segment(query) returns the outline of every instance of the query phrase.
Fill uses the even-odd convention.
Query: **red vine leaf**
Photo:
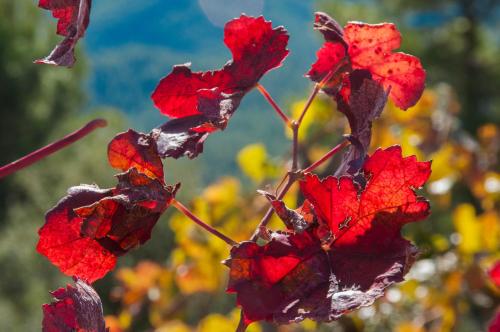
[[[339,111],[345,114],[349,122],[351,130],[351,134],[350,138],[352,143],[343,157],[343,161],[337,171],[336,175],[342,175],[346,173],[353,174],[357,172],[361,167],[371,140],[371,133],[372,123],[382,112],[385,106],[387,100],[388,94],[380,84],[373,80],[369,71],[365,70],[355,70],[349,75],[344,75],[341,90],[335,96]]]
[[[95,186],[84,185],[70,188],[67,195],[51,210],[46,214],[46,223],[39,231],[40,238],[37,248],[38,252],[45,256],[65,274],[78,277],[89,282],[102,278],[105,274],[114,268],[117,257],[126,253],[131,249],[146,242],[150,237],[152,229],[160,216],[168,206],[179,186],[165,188],[159,180],[150,178],[133,168],[127,172],[118,175],[119,184],[113,189],[100,189]]]
[[[321,31],[325,37],[326,42],[318,54],[318,60],[312,67],[308,74],[312,80],[318,82],[337,66],[344,56],[348,56],[352,69],[365,69],[370,71],[374,80],[382,84],[385,89],[390,89],[390,97],[399,108],[406,109],[414,105],[418,100],[423,92],[425,81],[425,72],[418,58],[407,54],[393,51],[401,46],[401,36],[394,24],[387,23],[377,24],[368,24],[356,22],[350,22],[345,26],[343,31],[335,29],[332,37],[332,28],[326,30],[330,33],[325,34],[325,25],[315,24],[315,28]],[[316,19],[325,22],[334,21],[329,16],[323,13],[318,13]],[[343,49],[347,46],[347,52]]]
[[[414,190],[423,186],[430,175],[430,162],[418,162],[414,156],[403,158],[400,146],[394,146],[384,150],[379,149],[370,157],[366,161],[362,169],[367,184],[363,189],[348,176],[337,178],[331,176],[321,180],[315,175],[309,174],[300,183],[301,191],[314,207],[320,223],[325,223],[329,227],[334,248],[351,247],[360,252],[365,251],[369,253],[386,250],[386,246],[390,246],[396,238],[400,238],[400,229],[406,223],[419,220],[429,216],[429,203],[422,197],[416,195]]]
[[[231,250],[231,258],[225,263],[231,268],[228,292],[237,292],[237,302],[241,304],[246,324],[260,319],[283,323],[297,322],[307,318],[319,321],[331,321],[356,308],[370,305],[384,293],[384,289],[394,283],[401,282],[418,255],[417,249],[400,235],[401,227],[406,223],[422,219],[428,215],[429,205],[423,198],[416,196],[414,189],[422,186],[430,174],[430,162],[416,162],[414,157],[402,158],[400,147],[392,147],[385,150],[378,150],[364,162],[363,172],[366,185],[362,189],[350,175],[339,178],[331,177],[321,180],[309,173],[301,183],[301,190],[311,207],[301,209],[304,217],[314,212],[317,219],[307,230],[300,233],[272,233],[270,242],[262,246],[245,241]],[[278,204],[277,212],[284,211],[286,216],[290,210]]]
[[[181,119],[188,117],[189,120],[177,121],[172,124],[168,123],[156,130],[155,136],[163,141],[158,143],[161,156],[179,157],[186,155],[193,159],[202,149],[203,142],[211,131],[224,130],[230,118],[238,107],[242,98],[259,80],[266,72],[280,65],[288,53],[287,47],[288,37],[286,30],[282,27],[272,29],[271,22],[265,21],[262,17],[254,18],[243,15],[227,23],[224,32],[224,41],[233,54],[233,59],[226,64],[222,69],[205,72],[192,72],[188,64],[174,66],[172,72],[161,80],[152,95],[152,100],[160,112],[170,117]],[[165,140],[173,140],[172,144]]]
[[[497,311],[494,318],[492,320],[489,324],[488,328],[488,332],[500,332],[500,311]]]
[[[164,178],[163,165],[161,160],[157,152],[156,142],[151,136],[129,129],[127,132],[121,133],[114,137],[108,146],[108,159],[111,166],[126,172],[129,168],[135,168],[140,172],[145,174],[150,177],[155,178],[162,182]]]
[[[57,34],[65,37],[63,41],[56,46],[47,57],[35,61],[35,63],[50,64],[54,65],[72,67],[75,61],[74,49],[79,39],[83,37],[88,26],[91,7],[91,0],[40,0],[38,6],[52,12],[53,17],[58,19],[57,28]]]
[[[90,285],[79,279],[75,279],[75,286],[67,285],[67,288],[62,288],[50,293],[55,297],[52,303],[42,305],[43,313],[42,332],[70,332],[74,331],[87,332],[104,332],[106,331],[101,300],[96,292]]]

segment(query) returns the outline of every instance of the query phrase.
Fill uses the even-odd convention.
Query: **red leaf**
[[[91,6],[91,0],[40,0],[38,6],[44,9],[52,11],[52,15],[58,19],[57,28],[57,34],[65,37],[63,41],[57,45],[47,57],[35,61],[35,63],[40,63],[71,67],[75,63],[74,49],[79,39],[83,37],[88,26]]]
[[[488,327],[488,332],[500,332],[500,311],[497,311],[494,318],[493,318]]]
[[[377,24],[370,24],[351,22],[345,26],[343,31],[324,24],[315,24],[315,28],[321,31],[325,37],[326,43],[318,53],[318,60],[312,67],[308,74],[312,80],[318,82],[337,66],[344,55],[344,50],[347,45],[347,53],[352,69],[364,69],[369,70],[373,78],[381,84],[386,89],[390,89],[390,97],[399,108],[406,109],[414,105],[418,100],[423,92],[425,81],[425,72],[418,58],[404,53],[393,53],[394,50],[400,47],[401,37],[394,24],[387,23]],[[320,16],[320,22],[334,21],[326,14],[318,13],[316,22]]]
[[[230,278],[227,290],[230,293],[237,293],[237,303],[242,307],[244,319],[247,325],[254,321],[265,320],[283,324],[302,321],[307,318],[322,322],[334,320],[357,308],[370,305],[383,294],[384,289],[396,282],[400,282],[415,259],[416,249],[404,241],[393,247],[394,252],[388,252],[381,255],[361,255],[355,252],[343,252],[339,253],[323,251],[319,242],[311,232],[306,231],[299,234],[275,234],[272,240],[264,246],[260,246],[253,242],[243,242],[231,250],[231,258],[225,262],[230,268]]]
[[[189,120],[164,125],[160,130],[156,132],[155,137],[161,137],[162,141],[158,143],[162,156],[172,156],[179,157],[185,155],[193,158],[202,151],[203,142],[210,133],[217,130],[223,130],[244,96],[259,80],[266,72],[279,66],[288,53],[287,48],[288,36],[284,27],[272,28],[271,23],[266,21],[261,17],[255,18],[243,15],[226,24],[224,41],[233,54],[233,60],[229,61],[222,69],[205,72],[192,72],[188,64],[174,66],[172,72],[161,80],[152,95],[152,100],[160,112],[170,117],[177,118],[194,117]],[[169,143],[166,139],[174,141]],[[193,122],[192,126],[188,125]]]
[[[75,287],[68,285],[66,289],[61,288],[51,293],[54,297],[53,303],[42,305],[43,313],[42,332],[71,332],[75,331],[84,332],[104,332],[106,331],[101,300],[93,288],[82,280],[75,279]]]
[[[492,281],[496,286],[500,288],[500,261],[497,261],[494,265],[488,272],[488,274]]]
[[[308,202],[301,210],[295,212],[306,216],[314,212],[317,219],[311,223],[308,229],[300,233],[272,233],[270,242],[262,246],[245,241],[231,250],[231,257],[226,263],[231,269],[227,292],[236,292],[238,304],[242,306],[244,317],[247,324],[257,320],[268,320],[280,323],[296,322],[308,318],[318,321],[331,321],[354,309],[370,305],[384,293],[384,289],[394,283],[401,282],[418,255],[417,249],[400,235],[401,227],[406,223],[422,219],[428,214],[429,206],[423,198],[416,196],[414,189],[421,187],[430,175],[430,163],[416,161],[414,157],[402,158],[400,147],[392,147],[385,150],[378,150],[366,160],[363,168],[365,185],[362,189],[350,175],[339,178],[331,177],[321,180],[309,173],[301,183],[301,190]],[[290,210],[271,198],[278,213],[290,221]]]
[[[148,177],[133,168],[126,173],[118,175],[119,183],[116,188],[103,190],[93,186],[84,185],[70,188],[67,196],[60,201],[54,208],[47,213],[45,225],[39,230],[40,239],[37,248],[38,252],[45,256],[64,273],[71,276],[76,276],[89,282],[102,278],[108,272],[113,269],[117,258],[135,247],[146,242],[150,238],[151,232],[159,217],[165,210],[175,194],[178,187],[164,187],[160,181]]]
[[[337,170],[336,175],[344,175],[345,173],[354,174],[358,171],[362,164],[370,144],[372,123],[382,112],[386,103],[388,94],[381,85],[372,79],[370,73],[366,70],[355,70],[349,75],[345,75],[340,92],[335,97],[337,101],[338,110],[345,114],[349,122],[351,130],[351,140],[352,144],[344,155],[342,163]]]
[[[135,168],[140,172],[157,179],[162,182],[164,178],[163,165],[157,151],[155,140],[149,135],[142,134],[131,129],[126,132],[116,135],[108,146],[108,159],[111,166],[126,172],[130,168]]]
[[[230,277],[227,292],[232,293],[237,293],[237,303],[242,306],[243,313],[247,324],[259,320],[280,321],[282,316],[286,315],[286,309],[289,304],[308,295],[310,291],[328,281],[328,264],[325,260],[326,256],[322,253],[318,241],[307,232],[295,235],[286,235],[278,234],[266,245],[260,246],[253,242],[244,242],[232,248],[231,253],[231,258],[225,262],[230,268]]]
[[[364,189],[359,188],[352,178],[347,176],[339,178],[331,177],[321,180],[317,176],[310,174],[300,183],[302,192],[314,207],[315,211],[321,222],[327,224],[331,232],[333,244],[335,248],[345,247],[354,248],[359,252],[365,251],[372,253],[385,250],[396,239],[400,237],[400,229],[406,223],[423,219],[429,214],[429,203],[421,197],[416,195],[414,190],[423,186],[430,175],[430,162],[417,162],[415,156],[403,158],[400,146],[394,146],[383,150],[379,149],[370,157],[366,161],[363,167],[364,175],[367,181]]]

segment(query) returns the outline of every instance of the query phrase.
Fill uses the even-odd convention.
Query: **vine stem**
[[[319,83],[316,83],[306,102],[306,103],[298,119],[292,121],[284,114],[261,84],[257,84],[257,88],[275,109],[282,119],[291,127],[293,135],[292,142],[292,164],[288,174],[288,181],[278,194],[277,199],[280,200],[285,196],[296,180],[300,178],[304,172],[303,170],[299,170],[298,159],[298,154],[299,146],[298,139],[300,126],[306,114],[315,98],[319,92],[340,70],[346,62],[347,58],[344,58],[338,63],[336,67],[329,72]],[[267,225],[274,212],[274,208],[270,207],[260,222],[250,240],[256,242],[258,238],[265,230]],[[341,149],[348,143],[344,142],[335,147],[319,160],[307,168],[305,169],[311,171],[323,163]]]
[[[236,332],[245,332],[248,326],[245,322],[244,316],[243,315],[243,311],[241,311],[240,316],[240,318],[239,323],[237,327]]]
[[[231,246],[237,245],[238,243],[230,238],[204,222],[196,216],[185,206],[174,198],[171,203],[171,204],[186,216],[196,223],[207,231],[219,238]]]
[[[286,125],[290,127],[292,122],[291,121],[288,117],[281,109],[271,96],[267,90],[261,84],[257,83],[256,87],[258,90],[264,97],[268,102],[274,109],[276,112],[285,123]]]
[[[0,168],[0,179],[27,167],[40,160],[66,147],[83,138],[99,127],[107,127],[107,121],[103,119],[96,119],[89,122],[81,128],[69,134],[63,138],[37,150],[15,161],[1,167]]]
[[[333,148],[318,160],[312,164],[308,167],[302,170],[303,173],[307,173],[312,171],[314,170],[321,165],[326,161],[329,159],[339,151],[350,144],[349,140],[344,140],[344,141],[340,143],[336,146]]]

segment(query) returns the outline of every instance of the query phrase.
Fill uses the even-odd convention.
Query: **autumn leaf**
[[[352,70],[361,69],[368,70],[374,79],[382,85],[386,90],[390,90],[389,98],[400,108],[407,109],[415,104],[423,92],[425,80],[425,72],[418,58],[407,54],[393,51],[401,46],[401,36],[395,25],[390,23],[370,24],[355,22],[349,22],[342,31],[333,19],[323,13],[316,13],[316,19],[315,28],[322,32],[325,38],[325,43],[317,54],[318,59],[312,66],[307,75],[314,81],[320,82],[328,73],[336,68],[347,57]]]
[[[101,278],[115,266],[117,257],[126,253],[131,249],[146,242],[150,237],[152,229],[160,216],[168,206],[179,187],[164,186],[159,180],[151,178],[133,168],[127,172],[118,175],[119,184],[114,189],[100,189],[96,186],[84,185],[70,188],[67,195],[52,209],[46,215],[46,222],[39,232],[40,239],[37,248],[38,252],[45,256],[65,274],[78,277],[91,283]]]
[[[151,96],[154,103],[161,113],[178,120],[172,124],[168,122],[156,130],[155,136],[162,141],[158,143],[162,155],[176,158],[186,155],[194,159],[202,150],[203,142],[209,134],[217,130],[224,130],[229,120],[238,107],[242,98],[260,79],[266,72],[281,65],[288,52],[287,48],[288,36],[284,27],[272,28],[271,22],[265,21],[263,17],[256,18],[243,15],[226,24],[224,31],[224,42],[232,53],[233,59],[224,65],[222,69],[205,72],[192,72],[188,64],[174,66],[172,72],[162,79]],[[185,118],[189,118],[184,121],[178,122]]]
[[[83,37],[88,26],[92,0],[40,0],[38,6],[52,12],[53,17],[58,19],[57,28],[57,34],[65,37],[63,41],[56,46],[47,57],[35,61],[35,63],[71,67],[75,62],[74,49],[79,39]]]
[[[95,290],[88,284],[82,280],[75,278],[75,286],[69,285],[65,288],[61,288],[51,293],[55,297],[52,303],[42,305],[43,313],[42,332],[71,332],[75,331],[84,332],[104,332],[106,331],[101,300]]]
[[[267,320],[279,323],[297,322],[307,318],[319,321],[329,321],[337,319],[347,312],[369,305],[384,294],[384,289],[394,283],[401,282],[418,255],[418,249],[401,236],[401,229],[404,224],[425,218],[429,212],[429,203],[415,193],[415,189],[421,187],[430,175],[430,162],[417,162],[414,157],[402,158],[400,147],[395,146],[384,150],[378,150],[364,162],[363,169],[364,185],[357,184],[353,176],[331,177],[321,180],[315,175],[307,174],[300,184],[302,193],[307,200],[306,206],[297,211],[290,210],[268,195],[278,215],[289,223],[301,218],[311,220],[309,214],[314,213],[316,217],[306,230],[270,233],[270,241],[262,247],[253,242],[243,242],[232,249],[230,259],[225,262],[230,268],[230,278],[227,291],[237,293],[237,301],[242,308],[246,324],[259,320]]]
[[[135,168],[140,172],[157,179],[162,183],[164,178],[163,165],[161,160],[158,154],[155,140],[149,135],[137,132],[131,129],[126,132],[122,133],[115,136],[112,141],[108,144],[108,159],[111,166],[126,172],[130,168]]]

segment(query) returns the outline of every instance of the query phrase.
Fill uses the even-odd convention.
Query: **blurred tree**
[[[33,1],[29,0],[12,1],[8,0],[0,0],[0,83],[0,101],[2,99],[0,129],[0,165],[10,162],[36,149],[55,128],[55,124],[63,121],[64,117],[71,116],[81,103],[83,99],[83,94],[80,86],[84,70],[83,61],[73,70],[59,70],[46,66],[32,65],[33,60],[46,54],[54,42],[55,36],[55,21],[50,25],[48,18],[38,9]],[[12,178],[0,181],[0,226],[5,224],[6,205],[9,200],[16,200],[22,197],[22,190],[13,184]]]
[[[342,24],[354,18],[365,22],[374,23],[387,21],[396,23],[404,38],[402,49],[421,58],[428,75],[427,84],[431,85],[440,82],[449,82],[457,93],[462,107],[460,115],[464,129],[474,135],[478,127],[488,122],[498,123],[500,119],[500,97],[498,93],[498,85],[494,83],[500,81],[500,42],[494,32],[498,27],[498,18],[500,10],[500,2],[493,0],[445,0],[441,1],[421,0],[351,0],[335,1],[319,0],[319,9],[329,13]]]

